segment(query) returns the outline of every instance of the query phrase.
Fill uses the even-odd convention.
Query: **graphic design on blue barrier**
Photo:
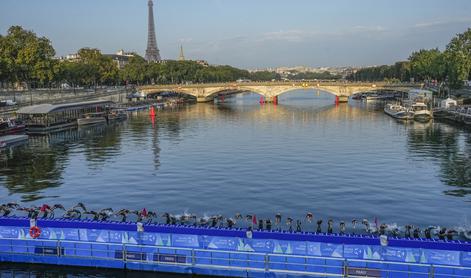
[[[197,235],[181,234],[172,234],[171,239],[172,239],[171,244],[171,246],[176,247],[199,248],[199,244],[199,240]]]
[[[361,245],[349,245],[345,244],[344,247],[344,256],[345,258],[356,259],[362,259],[364,255],[363,255],[365,247]]]
[[[421,262],[421,258],[424,259],[423,254],[419,249],[406,248],[388,247],[384,247],[383,250],[382,254],[382,258],[387,261],[404,262],[417,263]]]
[[[64,228],[60,229],[55,230],[57,235],[58,231],[57,230],[61,230],[61,235],[59,238],[59,239],[64,240],[79,241],[80,239],[79,234],[79,230],[75,228]]]
[[[16,227],[0,227],[0,238],[6,239],[19,238],[19,230],[22,228]]]
[[[343,257],[343,246],[339,244],[326,243],[316,242],[308,242],[307,245],[307,255],[318,256],[339,257]]]
[[[81,241],[100,242],[102,243],[109,242],[109,232],[105,230],[89,229],[80,229],[79,232]]]
[[[246,244],[250,245],[252,249],[256,252],[269,253],[273,253],[275,248],[275,242],[277,242],[276,240],[258,239],[245,239]]]
[[[207,248],[211,249],[224,250],[230,250],[234,251],[237,250],[239,238],[225,237],[210,237],[209,240],[210,240],[207,246]]]

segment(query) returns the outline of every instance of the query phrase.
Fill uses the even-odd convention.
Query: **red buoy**
[[[335,104],[338,105],[339,103],[339,96],[336,96],[335,99]]]
[[[155,110],[154,106],[151,106],[150,111],[150,116],[154,117],[155,115]]]

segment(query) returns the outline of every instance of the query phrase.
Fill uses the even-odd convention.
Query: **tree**
[[[442,80],[445,78],[446,68],[443,55],[438,49],[434,49],[426,50],[422,49],[416,52],[413,52],[409,58],[411,69],[411,73],[413,77],[417,80],[428,80],[433,79]]]
[[[44,84],[50,82],[53,78],[53,58],[56,52],[47,38],[43,37],[38,38],[34,32],[24,30],[21,26],[11,26],[8,31],[7,36],[3,37],[1,41],[0,54],[2,67],[7,68],[6,72],[7,74],[6,79],[12,82],[25,82],[28,88],[30,87],[33,82]]]
[[[6,81],[8,76],[8,71],[7,64],[5,60],[1,54],[0,56],[0,82]],[[4,37],[0,35],[0,49],[3,49],[4,47]]]
[[[446,66],[447,70],[448,78],[449,83],[452,88],[459,88],[463,85],[463,81],[469,79],[471,72],[471,27],[466,32],[456,35],[447,46],[445,53]]]
[[[258,71],[256,72],[252,72],[250,75],[250,79],[256,81],[263,81],[280,80],[281,78],[281,76],[275,72],[271,71]]]
[[[138,85],[143,84],[149,74],[149,70],[148,65],[144,58],[140,56],[136,55],[129,59],[129,61],[120,72],[121,79],[127,82],[135,83]],[[153,66],[160,64],[154,63]]]

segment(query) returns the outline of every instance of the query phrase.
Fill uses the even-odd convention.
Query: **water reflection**
[[[103,167],[107,161],[120,152],[120,131],[122,128],[122,124],[114,124],[109,126],[101,125],[84,128],[72,129],[43,136],[36,136],[30,137],[29,145],[5,150],[0,153],[0,174],[2,177],[2,182],[11,194],[19,193],[23,202],[34,201],[46,197],[40,194],[45,189],[58,187],[62,185],[64,177],[63,172],[69,165],[71,153],[70,152],[75,146],[79,145],[83,148],[82,152],[90,164],[90,168]],[[59,196],[47,196],[50,197],[61,197]]]
[[[431,122],[426,124],[415,123],[413,127],[409,129],[408,140],[410,151],[424,159],[433,160],[437,162],[440,166],[440,179],[443,183],[457,189],[445,189],[443,194],[459,197],[463,197],[471,193],[471,138],[469,133],[465,130],[459,127],[435,122]]]
[[[44,189],[57,187],[61,185],[62,176],[68,157],[68,149],[64,145],[53,150],[47,149],[37,149],[33,151],[29,148],[20,148],[1,154],[0,161],[1,165],[0,174],[2,177],[2,185],[7,188],[10,194],[19,193],[23,202],[33,201],[41,198],[40,192]]]

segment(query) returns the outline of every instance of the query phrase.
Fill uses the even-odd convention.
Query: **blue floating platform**
[[[379,237],[372,236],[282,232],[272,231],[253,231],[248,234],[246,229],[212,228],[189,226],[154,224],[143,225],[144,231],[138,231],[137,223],[126,223],[107,221],[55,219],[38,219],[36,224],[41,230],[40,236],[34,239],[29,235],[30,219],[15,217],[0,217],[0,261],[126,269],[149,271],[244,277],[332,276],[337,277],[349,276],[362,277],[428,277],[433,274],[437,277],[471,277],[471,242],[394,238],[388,238],[387,243],[382,245]]]

